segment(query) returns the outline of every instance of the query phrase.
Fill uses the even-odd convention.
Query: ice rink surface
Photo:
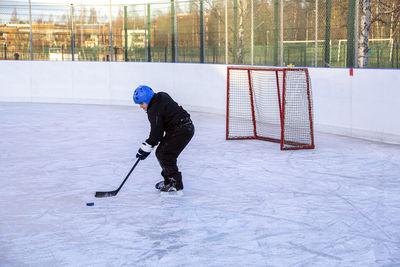
[[[316,150],[280,151],[279,144],[261,141],[225,141],[225,116],[191,112],[196,129],[195,137],[179,158],[179,165],[183,174],[185,188],[183,197],[162,197],[153,187],[160,179],[160,168],[154,154],[139,163],[129,179],[116,197],[98,199],[93,197],[96,191],[109,191],[117,188],[134,163],[138,146],[148,137],[149,125],[145,112],[133,106],[72,105],[65,104],[0,103],[0,266],[400,266],[400,146],[380,143],[326,134],[316,133]],[[95,202],[93,207],[86,206],[86,202]]]

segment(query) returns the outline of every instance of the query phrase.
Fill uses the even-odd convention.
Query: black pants
[[[194,126],[191,120],[187,119],[182,122],[171,129],[167,130],[156,150],[156,156],[162,169],[162,173],[161,173],[167,183],[168,178],[175,178],[178,184],[183,187],[182,181],[182,177],[177,165],[177,159],[180,154],[193,137],[194,133]]]

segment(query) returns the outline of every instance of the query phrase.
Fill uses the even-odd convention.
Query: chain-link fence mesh
[[[30,5],[12,1],[1,1],[0,6],[0,59],[48,60],[181,62],[283,66],[354,67],[399,68],[399,59],[400,1],[384,0],[203,0],[183,1],[171,0],[167,2],[132,5],[106,5],[34,4]]]

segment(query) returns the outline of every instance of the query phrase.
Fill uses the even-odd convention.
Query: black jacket
[[[167,93],[163,92],[159,92],[154,95],[151,100],[148,106],[147,113],[151,128],[149,138],[145,141],[149,144],[153,146],[157,145],[161,140],[165,132],[177,126],[181,120],[190,116],[187,112],[172,99]]]

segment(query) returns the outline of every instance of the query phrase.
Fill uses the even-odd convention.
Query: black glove
[[[149,145],[148,143],[144,142],[139,149],[136,155],[136,158],[140,158],[138,159],[142,160],[146,159],[149,154],[150,154],[153,149],[153,146]]]

